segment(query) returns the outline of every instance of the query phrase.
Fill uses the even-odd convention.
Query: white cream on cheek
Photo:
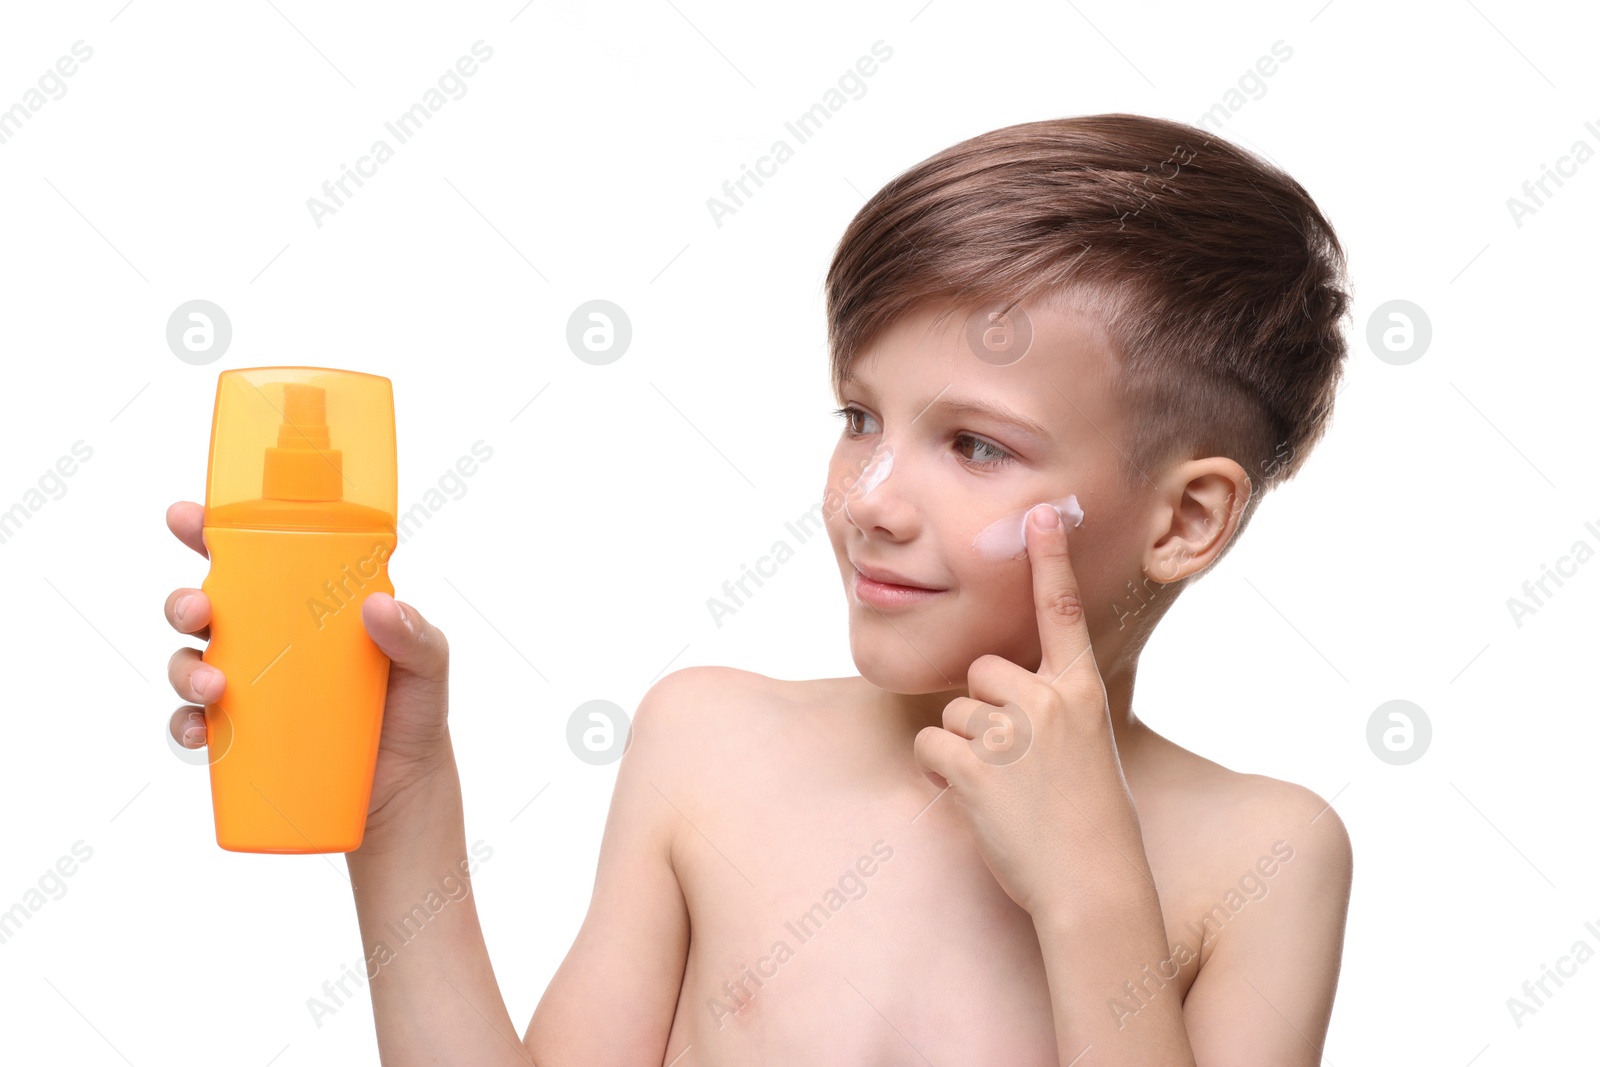
[[[988,524],[973,540],[972,547],[981,557],[992,560],[1020,559],[1026,554],[1025,525],[1027,513],[1035,504]],[[1054,507],[1075,527],[1081,525],[1085,516],[1074,494],[1045,502]]]
[[[854,485],[852,493],[847,493],[844,503],[844,510],[847,517],[854,524],[849,508],[850,495],[857,494],[863,498],[880,485],[893,470],[893,454],[891,446],[883,445],[873,456],[859,481]]]

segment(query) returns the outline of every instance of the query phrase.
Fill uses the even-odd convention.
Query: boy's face
[[[1094,318],[1063,308],[1028,305],[1010,319],[1031,324],[1033,340],[1021,358],[996,354],[976,339],[984,322],[956,312],[934,331],[935,306],[901,319],[855,361],[842,391],[843,431],[830,462],[828,488],[845,499],[826,509],[828,531],[846,586],[853,660],[864,677],[885,690],[912,695],[964,687],[969,663],[989,652],[1036,670],[1041,656],[1030,572],[1020,533],[1023,514],[1031,505],[1075,495],[1085,517],[1081,527],[1069,527],[1070,550],[1101,667],[1119,633],[1113,606],[1140,574],[1147,520],[1141,514],[1141,484],[1129,484],[1119,469],[1129,417],[1114,393],[1116,358]],[[904,582],[939,590],[911,596],[858,584],[858,570],[892,573]],[[994,413],[961,409],[965,403],[1001,408],[1043,432],[1029,431]]]

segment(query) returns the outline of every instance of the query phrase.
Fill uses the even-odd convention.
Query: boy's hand
[[[404,806],[390,803],[434,772],[448,754],[448,646],[444,635],[408,604],[403,605],[384,593],[372,593],[362,602],[362,617],[367,633],[391,661],[379,749],[362,852],[386,820]],[[202,661],[201,650],[184,645],[169,659],[168,679],[180,697],[194,705],[217,703],[228,682],[220,670]],[[198,588],[175,589],[166,599],[164,611],[168,622],[181,633],[209,641],[210,599]],[[196,502],[176,502],[167,510],[168,528],[185,544],[208,559],[202,535],[203,507]],[[185,706],[172,713],[170,731],[182,746],[195,749],[207,743],[202,706]]]
[[[1104,684],[1094,659],[1080,591],[1069,560],[1066,529],[1054,507],[1039,505],[1029,513],[1025,529],[1041,643],[1041,665],[1035,673],[992,653],[975,660],[968,670],[968,693],[946,705],[942,727],[926,727],[915,738],[915,756],[929,777],[950,790],[966,814],[987,865],[1010,897],[1036,919],[1090,909],[1109,895],[1123,893],[1130,879],[1155,893],[1137,819],[1118,759]]]

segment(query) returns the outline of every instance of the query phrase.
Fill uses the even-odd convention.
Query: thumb
[[[402,603],[385,593],[375,592],[366,597],[362,605],[362,619],[368,635],[391,662],[393,668],[418,679],[443,683],[448,675],[448,644],[443,633],[431,624],[411,605]]]
[[[939,727],[929,726],[919,731],[914,740],[914,757],[927,776],[941,789],[949,785],[959,785],[959,781],[964,778],[965,767],[964,758],[970,757],[969,742],[952,732]]]

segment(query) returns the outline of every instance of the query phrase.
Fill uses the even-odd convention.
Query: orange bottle
[[[317,367],[267,367],[230,370],[219,375],[212,430],[203,531],[211,566],[201,588],[212,603],[211,639],[201,658],[224,672],[227,682],[222,698],[205,709],[216,839],[223,850],[274,853],[346,852],[357,849],[363,838],[386,697],[389,661],[364,631],[360,602],[374,590],[393,595],[386,564],[396,544],[397,497],[392,385],[384,376]]]

